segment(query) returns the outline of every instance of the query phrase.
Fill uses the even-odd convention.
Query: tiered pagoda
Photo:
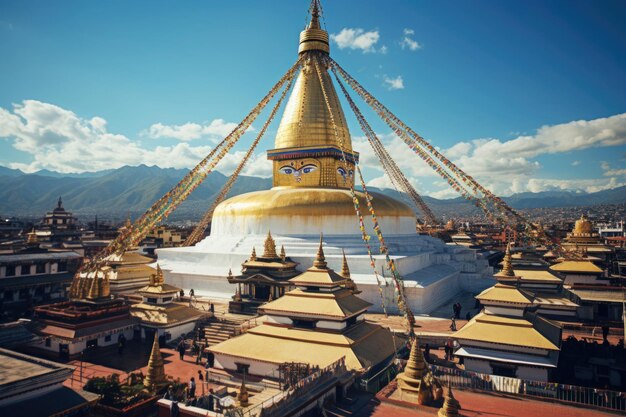
[[[76,356],[86,349],[101,346],[107,346],[116,344],[122,335],[127,340],[132,339],[135,325],[130,313],[130,307],[124,299],[112,297],[110,290],[110,267],[105,267],[93,272],[89,272],[74,278],[70,290],[70,300],[63,302],[37,307],[34,312],[42,325],[39,332],[43,338],[43,342],[39,342],[33,347],[57,354],[63,358]]]
[[[60,245],[64,243],[80,243],[81,233],[78,227],[76,220],[71,212],[66,211],[63,205],[62,197],[59,197],[56,208],[46,214],[42,220],[41,225],[37,227],[38,231],[37,235],[43,240],[49,242],[53,245]]]
[[[343,358],[348,369],[362,373],[373,372],[388,364],[395,354],[394,346],[400,348],[403,344],[395,341],[390,331],[378,325],[365,321],[365,313],[371,304],[356,296],[351,288],[346,288],[347,280],[327,266],[321,239],[317,255],[312,267],[289,281],[296,289],[286,292],[283,296],[260,307],[258,312],[267,316],[265,323],[249,330],[244,334],[213,346],[208,349],[215,354],[215,367],[235,372],[244,372],[259,376],[277,375],[281,364],[294,362],[303,363],[313,366],[325,367]]]
[[[205,313],[181,303],[175,302],[179,294],[180,288],[165,283],[163,273],[158,263],[156,273],[151,276],[149,284],[136,292],[142,297],[142,302],[131,306],[131,315],[140,321],[141,337],[149,340],[155,333],[165,341],[184,335],[194,330],[196,322],[204,317]]]
[[[298,264],[286,256],[284,247],[281,247],[280,254],[277,254],[275,242],[269,231],[264,244],[264,250],[262,256],[257,256],[254,247],[249,259],[242,264],[242,274],[238,276],[233,276],[231,271],[228,276],[228,282],[238,286],[233,299],[229,304],[229,311],[233,313],[256,314],[258,308],[263,304],[278,298],[282,296],[294,286],[288,281],[300,273],[296,268]]]
[[[557,366],[561,341],[561,327],[537,314],[540,303],[536,302],[534,294],[519,287],[520,278],[512,268],[510,250],[507,250],[504,262],[504,269],[494,276],[499,280],[497,284],[476,296],[484,307],[483,311],[470,320],[466,325],[454,334],[461,346],[454,354],[464,358],[465,370],[496,375],[507,376],[539,381],[549,381],[551,372]]]

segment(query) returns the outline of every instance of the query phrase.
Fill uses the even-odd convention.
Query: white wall
[[[249,374],[259,376],[267,376],[278,377],[278,365],[270,363],[257,361],[250,359],[236,358],[219,353],[215,353],[215,367],[219,369],[224,369],[232,371],[236,371],[237,367],[236,363],[246,364],[250,365],[249,370]]]

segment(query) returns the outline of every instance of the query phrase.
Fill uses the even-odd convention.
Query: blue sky
[[[328,1],[323,1],[326,28],[333,37],[331,55],[398,116],[465,169],[499,194],[554,189],[598,190],[626,184],[626,4],[622,1],[438,1]],[[207,152],[218,138],[239,122],[296,58],[298,34],[306,22],[308,1],[108,1],[104,2],[0,0],[0,164],[32,171],[44,168],[72,172],[143,163],[189,168]],[[415,155],[410,155],[371,112],[364,113],[419,191],[442,197],[453,196]],[[381,187],[388,183],[362,144],[361,133],[348,108],[344,107],[370,183]],[[219,168],[228,173],[253,136],[247,133],[236,153]],[[268,175],[267,165],[260,153],[246,173],[252,175]],[[271,148],[276,122],[260,147]]]

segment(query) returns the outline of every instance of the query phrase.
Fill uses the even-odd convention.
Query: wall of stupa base
[[[546,368],[519,365],[515,367],[516,371],[515,372],[516,378],[533,381],[548,382],[550,371]],[[488,361],[484,360],[465,358],[464,362],[465,370],[467,371],[480,373],[494,375],[492,364]],[[496,366],[499,364],[494,361],[494,365]]]

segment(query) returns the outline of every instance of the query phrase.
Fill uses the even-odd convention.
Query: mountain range
[[[97,216],[116,218],[130,215],[134,218],[145,211],[150,205],[168,191],[186,174],[189,170],[140,165],[89,173],[67,174],[44,170],[31,174],[26,174],[21,171],[0,166],[0,212],[4,215],[29,216],[39,216],[55,207],[58,197],[62,195],[65,208],[81,216]],[[626,203],[626,186],[593,193],[567,191],[548,191],[536,193],[525,192],[513,195],[504,199],[513,207],[519,209],[567,207]],[[216,197],[228,177],[214,170],[170,218],[173,220],[198,219]],[[444,200],[423,196],[426,202],[437,215],[460,212],[467,213],[473,208],[461,197]],[[229,195],[235,195],[247,192],[271,188],[271,179],[240,175]],[[397,191],[385,189],[379,191],[397,198],[403,198]]]

